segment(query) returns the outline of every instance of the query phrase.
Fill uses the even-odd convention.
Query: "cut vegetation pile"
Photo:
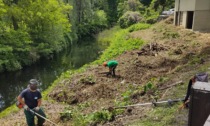
[[[170,18],[155,25],[148,29],[142,30],[135,30],[122,39],[132,38],[133,40],[142,39],[146,43],[137,49],[129,51],[123,51],[122,54],[111,58],[117,60],[119,64],[116,69],[116,77],[109,77],[101,73],[109,70],[101,65],[101,64],[89,66],[84,72],[75,74],[70,77],[66,77],[62,81],[58,82],[56,87],[48,94],[49,99],[55,100],[52,104],[50,101],[44,102],[44,107],[49,119],[52,120],[61,126],[103,125],[106,126],[114,125],[120,126],[124,125],[143,126],[184,126],[187,122],[187,109],[178,112],[179,103],[172,106],[163,105],[156,107],[146,106],[148,107],[135,107],[124,109],[118,109],[110,111],[106,110],[110,107],[114,107],[140,103],[151,102],[155,100],[164,100],[182,98],[184,97],[189,78],[198,72],[207,71],[208,67],[210,64],[210,34],[206,34],[183,29],[170,24],[172,19]],[[10,126],[25,125],[24,114],[21,111],[11,115],[0,119],[0,123],[6,126]],[[173,84],[180,81],[184,81],[182,83]],[[46,126],[50,125],[50,123],[46,123]]]

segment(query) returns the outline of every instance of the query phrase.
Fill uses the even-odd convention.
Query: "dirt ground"
[[[169,85],[182,80],[185,82],[195,73],[197,68],[210,63],[210,59],[209,55],[210,51],[210,34],[208,33],[193,32],[193,31],[173,26],[172,21],[172,17],[166,20],[156,24],[149,29],[130,33],[129,37],[142,39],[147,42],[143,47],[136,50],[126,52],[115,58],[119,63],[116,69],[116,77],[108,76],[102,73],[109,70],[101,65],[92,66],[85,72],[75,75],[71,78],[66,79],[58,83],[56,87],[48,96],[58,102],[49,101],[45,100],[43,106],[47,114],[48,118],[56,123],[60,126],[72,126],[71,121],[61,121],[59,113],[63,111],[67,104],[76,108],[78,104],[87,103],[90,105],[83,109],[83,114],[87,114],[101,109],[102,108],[108,108],[115,105],[113,101],[123,99],[121,94],[125,92],[131,87],[137,90],[140,86],[145,84],[153,78],[161,79],[163,77],[170,78],[163,83],[156,83],[158,89],[160,93],[158,96],[158,101],[168,97],[173,89],[168,87]],[[113,121],[97,125],[109,126],[113,125],[118,126],[128,125],[137,120],[144,118],[146,111],[150,111],[151,107],[139,108],[127,110],[122,114],[117,116]],[[22,110],[0,119],[0,124],[3,126],[26,126],[24,117]],[[132,104],[144,102],[150,102],[153,98],[155,92],[143,92],[137,91],[131,95],[130,99]],[[186,121],[186,112],[183,113],[184,119],[181,114],[178,118],[181,118]],[[49,126],[53,124],[46,122],[45,126]]]

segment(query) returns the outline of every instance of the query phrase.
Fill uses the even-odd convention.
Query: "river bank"
[[[40,91],[44,91],[63,73],[68,70],[74,70],[78,69],[84,65],[89,63],[92,62],[97,59],[100,54],[108,45],[108,43],[102,45],[102,43],[97,42],[95,38],[91,37],[84,37],[83,40],[80,40],[71,45],[70,47],[57,54],[56,54],[50,59],[43,58],[38,62],[37,63],[32,65],[32,66],[25,67],[21,70],[13,72],[8,72],[0,73],[1,84],[0,85],[0,95],[1,97],[0,112],[12,105],[16,102],[16,98],[22,90],[23,89],[27,87],[28,83],[28,81],[32,78],[36,78],[40,83],[39,87]]]
[[[115,111],[108,111],[107,108],[121,106],[138,103],[150,102],[155,99],[161,100],[181,98],[185,95],[188,79],[196,73],[202,71],[207,71],[210,64],[209,55],[209,39],[210,35],[191,31],[176,27],[170,24],[170,19],[156,24],[145,30],[134,30],[130,32],[131,28],[126,30],[119,30],[113,36],[113,38],[106,39],[106,42],[112,40],[109,48],[103,52],[100,59],[89,65],[85,65],[80,69],[76,71],[68,71],[62,74],[44,94],[45,97],[43,106],[46,110],[49,119],[54,121],[60,126],[107,125],[129,125],[148,126],[152,125],[161,126],[165,125],[169,126],[186,125],[187,121],[187,110],[185,110],[178,112],[178,108],[181,103],[175,104],[169,107],[167,105],[154,108],[150,106],[146,107],[140,107],[125,109],[119,109]],[[19,125],[26,125],[22,111],[19,112],[0,119],[0,123],[6,126]],[[101,63],[110,59],[115,59],[119,61],[119,65],[116,70],[117,78],[107,77],[98,73],[108,70],[102,66]],[[167,89],[167,86],[182,79],[183,84],[172,86]],[[47,126],[51,124],[50,123],[46,123]]]

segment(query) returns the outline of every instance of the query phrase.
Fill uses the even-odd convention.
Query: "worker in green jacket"
[[[115,60],[111,60],[107,62],[102,63],[104,64],[102,65],[109,68],[109,73],[108,71],[107,76],[109,75],[113,75],[111,76],[115,77],[115,70],[118,64],[119,63]]]

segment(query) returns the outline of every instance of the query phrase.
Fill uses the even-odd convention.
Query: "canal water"
[[[28,84],[28,81],[33,78],[37,79],[41,82],[39,87],[41,91],[42,91],[48,88],[56,78],[58,78],[61,74],[67,70],[74,70],[80,68],[80,67],[97,59],[102,51],[109,45],[107,44],[103,45],[95,40],[94,38],[86,38],[80,41],[79,40],[76,44],[70,45],[72,46],[67,49],[66,49],[60,53],[55,55],[53,58],[49,59],[41,59],[40,61],[33,65],[25,68],[21,70],[14,72],[9,72],[1,73],[0,76],[0,111],[1,111],[8,107],[16,102],[16,98],[22,90],[26,88]]]

